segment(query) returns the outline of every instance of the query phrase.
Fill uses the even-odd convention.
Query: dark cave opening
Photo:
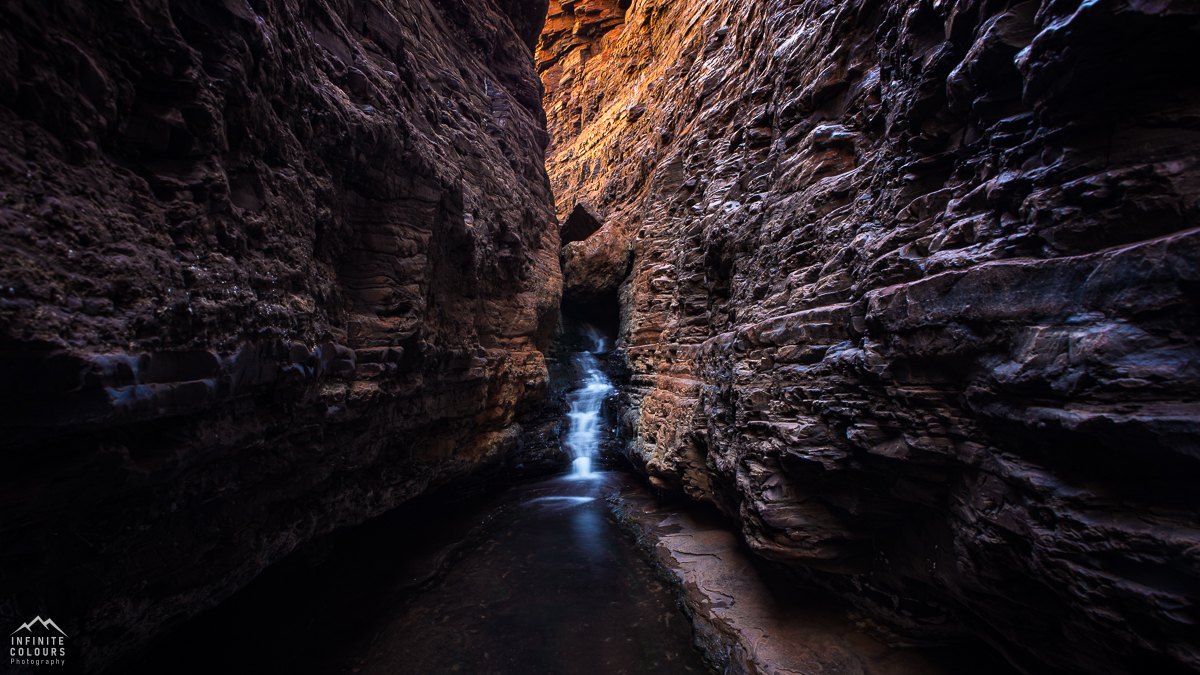
[[[574,352],[586,347],[582,331],[584,326],[592,326],[610,340],[610,348],[618,344],[621,328],[621,306],[619,292],[614,290],[586,297],[564,296],[561,307],[561,331],[556,343]]]

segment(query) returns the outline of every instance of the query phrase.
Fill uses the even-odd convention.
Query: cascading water
[[[597,475],[592,470],[592,461],[597,457],[601,440],[601,406],[613,388],[607,376],[601,371],[596,355],[607,351],[607,339],[598,331],[590,326],[585,326],[584,333],[593,344],[592,351],[573,354],[573,362],[581,368],[585,375],[583,386],[568,396],[570,426],[565,445],[573,457],[573,478],[592,478]]]

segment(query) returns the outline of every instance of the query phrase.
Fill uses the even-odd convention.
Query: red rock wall
[[[543,158],[547,137],[531,50],[545,17],[545,4],[483,0],[224,0],[30,1],[0,7],[0,494],[0,625],[18,625],[37,615],[53,617],[72,637],[73,666],[96,670],[179,620],[217,602],[309,538],[374,515],[454,478],[518,460],[519,416],[535,409],[548,386],[542,353],[557,314],[561,286],[555,220]]]
[[[565,287],[569,299],[621,292],[623,347],[633,373],[630,453],[657,485],[715,503],[739,521],[753,549],[851,598],[878,624],[908,639],[949,639],[968,631],[983,635],[1023,669],[1097,673],[1192,672],[1200,668],[1196,605],[1200,598],[1200,492],[1200,321],[1200,127],[1198,12],[1195,3],[939,1],[634,0],[625,13],[613,2],[553,3],[538,53],[553,141],[549,170],[562,216],[583,204],[604,226],[563,250]]]

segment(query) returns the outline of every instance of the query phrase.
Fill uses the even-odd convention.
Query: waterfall
[[[591,351],[573,354],[573,362],[581,368],[585,375],[582,386],[568,396],[570,426],[565,445],[574,459],[572,476],[578,478],[591,478],[597,475],[591,471],[593,460],[597,457],[601,440],[601,406],[613,388],[606,375],[601,371],[596,355],[607,351],[607,339],[592,326],[585,326],[584,333],[594,345]]]

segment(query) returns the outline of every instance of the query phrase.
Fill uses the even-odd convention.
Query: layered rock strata
[[[306,539],[377,514],[455,477],[520,460],[518,417],[534,412],[548,385],[541,347],[554,326],[560,295],[559,243],[543,156],[547,139],[531,50],[545,17],[545,4],[484,0],[275,1],[109,0],[6,3],[0,11],[0,560],[0,624],[15,627],[36,615],[52,617],[71,637],[72,667],[95,671],[175,622],[216,603]]]
[[[632,373],[629,454],[657,485],[714,503],[738,521],[751,548],[848,597],[903,639],[949,640],[969,632],[981,635],[1027,672],[1193,672],[1200,668],[1196,602],[1200,601],[1200,344],[1200,220],[1200,43],[1193,3],[771,0],[635,0],[631,3],[553,1],[538,52],[553,140],[550,171],[562,216],[583,204],[602,224],[597,232],[563,250],[568,298],[620,292],[624,351]]]

